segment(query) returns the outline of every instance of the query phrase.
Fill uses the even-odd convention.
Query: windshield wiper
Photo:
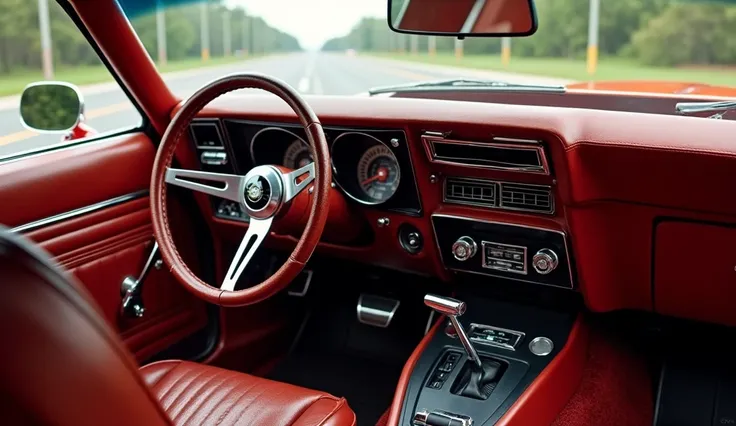
[[[422,91],[426,89],[441,90],[454,90],[466,88],[500,91],[521,91],[542,92],[565,93],[565,86],[543,85],[519,84],[500,81],[477,79],[457,78],[455,79],[450,79],[384,86],[369,89],[368,93],[372,96],[377,94],[397,92],[403,92]]]
[[[678,113],[685,115],[715,112],[715,114],[708,116],[708,118],[715,119],[721,119],[727,112],[736,110],[736,101],[721,101],[719,102],[683,102],[677,103],[675,108]]]

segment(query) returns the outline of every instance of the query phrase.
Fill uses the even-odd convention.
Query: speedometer
[[[301,139],[296,139],[289,145],[284,154],[282,165],[285,167],[293,169],[298,169],[312,163],[313,161],[309,146],[304,143]]]
[[[386,201],[392,197],[397,191],[400,181],[400,168],[397,160],[392,151],[386,146],[382,144],[377,144],[366,150],[358,161],[357,172],[357,179],[364,196],[372,203],[378,204]]]

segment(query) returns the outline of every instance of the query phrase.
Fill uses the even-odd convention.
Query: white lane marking
[[[312,54],[309,58],[305,67],[305,71],[304,75],[300,80],[298,84],[298,91],[304,93],[309,92],[316,61],[316,54]]]
[[[310,87],[310,80],[307,76],[303,76],[300,80],[298,84],[298,91],[304,93],[308,92]]]
[[[321,81],[317,75],[315,74],[313,78],[313,94],[320,95],[324,94]]]

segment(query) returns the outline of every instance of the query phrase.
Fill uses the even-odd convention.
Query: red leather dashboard
[[[307,98],[324,125],[337,126],[403,129],[407,136],[424,213],[421,217],[412,217],[366,208],[362,213],[375,230],[375,241],[368,247],[345,247],[323,243],[317,251],[330,255],[353,258],[379,265],[452,279],[442,265],[432,237],[430,214],[441,213],[501,222],[537,226],[567,232],[575,262],[577,284],[589,308],[595,311],[622,309],[658,310],[653,297],[653,234],[658,218],[671,217],[691,221],[731,223],[736,212],[736,198],[729,197],[732,171],[736,165],[736,149],[731,140],[736,130],[734,122],[649,114],[520,105],[508,105],[416,99],[312,96]],[[554,172],[548,176],[467,167],[429,162],[419,136],[426,131],[450,132],[454,139],[487,140],[494,136],[543,140]],[[429,180],[432,174],[474,177],[553,185],[557,212],[551,216],[505,212],[442,203],[442,186]],[[285,104],[268,96],[229,97],[225,96],[205,108],[198,117],[233,118],[279,122],[295,122],[295,117]],[[411,223],[427,237],[425,249],[418,255],[410,255],[403,250],[396,237],[396,230],[401,223]],[[215,218],[215,227],[225,239],[233,224]],[[694,317],[685,310],[671,309],[672,301],[668,299],[666,313]],[[375,227],[376,219],[389,216],[392,226],[385,228]],[[292,237],[276,236],[274,245],[293,245]],[[672,269],[678,267],[676,259],[670,259]],[[723,321],[722,315],[708,319]]]

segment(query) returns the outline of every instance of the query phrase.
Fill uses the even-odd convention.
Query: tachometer
[[[397,160],[392,151],[386,146],[382,144],[377,144],[366,150],[358,161],[357,170],[357,177],[360,188],[369,202],[377,204],[384,202],[391,198],[397,191],[400,181],[400,168]]]
[[[299,139],[292,142],[285,151],[282,165],[287,168],[296,169],[303,167],[314,161],[309,147]]]

